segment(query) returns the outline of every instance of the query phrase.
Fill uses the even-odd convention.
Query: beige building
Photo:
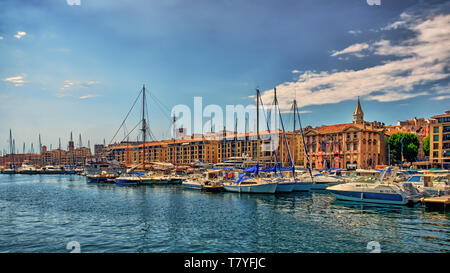
[[[308,151],[309,159],[311,168],[322,169],[339,168],[343,169],[350,168],[367,169],[374,168],[378,165],[382,165],[386,164],[386,138],[384,124],[377,122],[370,122],[364,121],[364,115],[359,98],[353,116],[353,123],[348,123],[324,126],[309,129],[305,134],[305,144]],[[306,168],[306,161],[304,165]]]
[[[149,142],[145,144],[145,150],[146,162],[167,162],[176,165],[188,165],[199,161],[211,163],[221,163],[231,158],[247,156],[255,160],[259,159],[261,162],[269,164],[275,162],[273,148],[277,151],[278,159],[285,166],[289,166],[289,153],[293,159],[292,154],[294,150],[293,145],[293,132],[286,132],[287,146],[281,131],[270,132],[266,131],[259,134],[260,138],[257,142],[257,135],[255,132],[242,134],[235,133],[226,135],[224,131],[203,136],[193,135],[189,138]],[[129,166],[143,163],[143,144],[129,143],[130,144],[122,143],[109,146],[106,149],[109,155],[109,159],[113,159],[124,165]],[[295,160],[297,165],[303,165],[303,146],[301,142],[301,136],[296,135],[295,152]],[[278,141],[271,142],[270,138],[274,139],[278,138]]]

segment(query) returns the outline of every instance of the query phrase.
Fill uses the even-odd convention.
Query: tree
[[[423,146],[423,153],[424,151],[425,156],[429,156],[430,152],[430,135],[429,135],[424,139]]]
[[[420,141],[416,135],[411,133],[396,133],[391,135],[388,139],[387,143],[390,149],[391,157],[398,162],[401,161],[413,162],[417,160],[418,153],[420,145]],[[403,143],[403,154],[404,160],[402,160],[402,141]]]

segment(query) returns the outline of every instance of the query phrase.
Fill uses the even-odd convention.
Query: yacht
[[[139,175],[126,173],[121,175],[115,179],[115,183],[122,185],[136,185],[140,183],[141,182],[141,178],[138,176]]]
[[[39,174],[40,172],[37,168],[32,165],[28,163],[23,163],[21,167],[18,168],[18,173],[23,174]]]
[[[41,169],[41,173],[46,174],[62,174],[64,173],[62,169],[58,167],[56,167],[52,165],[48,165],[46,166]]]
[[[261,176],[251,177],[245,177],[245,175],[241,174],[236,181],[224,181],[223,186],[225,191],[233,192],[246,193],[275,193],[278,186],[278,182],[273,182],[272,179],[260,177]]]
[[[414,188],[411,182],[396,183],[392,181],[383,181],[386,171],[383,172],[378,181],[374,183],[347,183],[326,187],[336,199],[350,201],[363,202],[387,204],[402,205],[414,204],[420,201],[421,194]]]
[[[200,180],[201,179],[201,175],[197,174],[193,174],[182,182],[183,187],[187,189],[191,189],[202,190],[203,186],[203,185]]]
[[[86,177],[88,181],[88,183],[103,183],[114,182],[117,177],[119,177],[119,175],[117,174],[112,174],[105,172],[107,171],[103,171],[99,174],[90,174],[86,175]]]

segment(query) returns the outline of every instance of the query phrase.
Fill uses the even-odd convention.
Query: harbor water
[[[70,252],[67,243],[74,241],[79,243],[81,252],[156,252],[160,253],[203,252],[209,253],[236,252],[254,253],[347,252],[366,253],[372,251],[368,247],[369,242],[377,242],[381,252],[450,252],[450,212],[428,211],[421,206],[411,207],[376,205],[337,201],[328,192],[296,193],[268,195],[257,195],[233,193],[208,193],[195,190],[186,190],[180,185],[150,186],[120,186],[112,184],[88,184],[85,177],[76,175],[12,175],[0,174],[0,252]]]

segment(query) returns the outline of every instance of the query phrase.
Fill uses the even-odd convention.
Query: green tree
[[[391,156],[395,161],[400,162],[402,161],[402,141],[403,143],[403,153],[404,161],[413,162],[417,160],[418,153],[420,145],[420,142],[416,135],[411,133],[396,133],[391,135],[388,139],[387,144],[389,145]]]
[[[430,135],[428,135],[424,140],[423,147],[423,151],[425,155],[425,156],[429,156],[430,152]]]

